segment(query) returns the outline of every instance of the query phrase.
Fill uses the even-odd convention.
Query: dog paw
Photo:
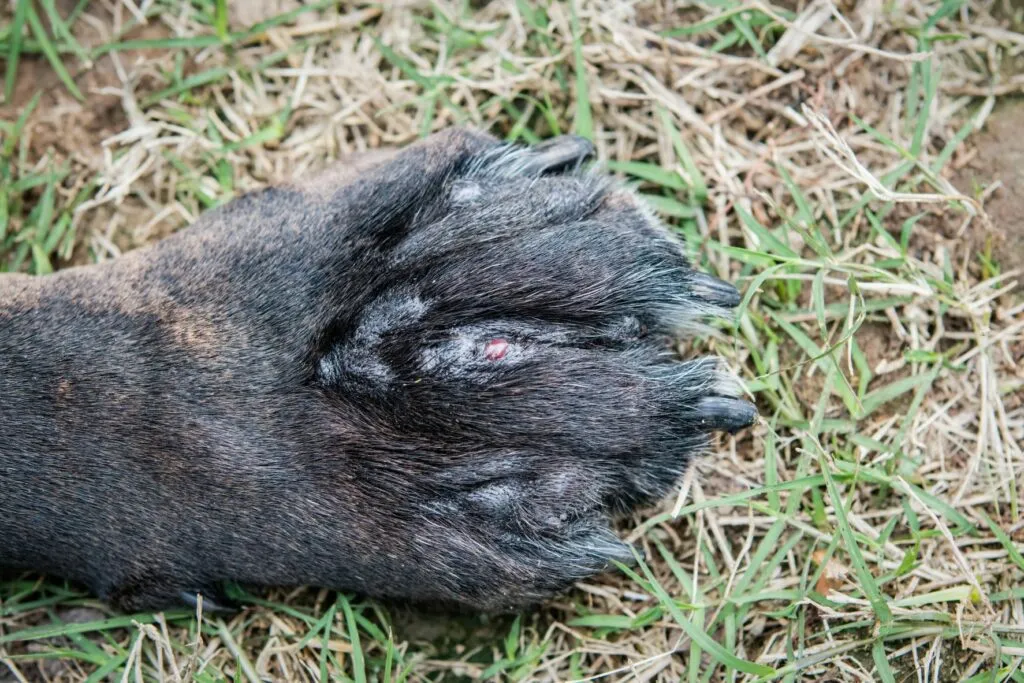
[[[372,286],[351,294],[358,303],[334,329],[316,360],[316,385],[370,425],[390,465],[412,473],[392,492],[402,513],[429,521],[429,530],[421,533],[440,574],[461,577],[447,592],[457,601],[491,605],[486,588],[499,586],[502,604],[534,600],[633,555],[609,530],[609,517],[666,494],[715,430],[734,432],[753,423],[757,413],[716,358],[678,359],[671,342],[678,336],[699,333],[710,318],[724,315],[741,300],[734,286],[692,269],[681,244],[630,191],[603,174],[583,168],[594,149],[583,139],[565,136],[531,148],[500,144],[467,156],[415,213],[376,263]]]
[[[530,147],[505,144],[485,135],[450,130],[397,153],[326,172],[312,181],[254,192],[207,213],[195,224],[151,247],[110,262],[43,279],[47,291],[14,317],[29,329],[8,339],[53,339],[57,354],[21,368],[11,409],[14,425],[13,466],[0,478],[15,495],[0,498],[0,566],[40,569],[81,581],[128,612],[176,603],[229,606],[212,588],[224,580],[260,585],[308,584],[385,597],[451,601],[496,610],[536,602],[634,555],[611,531],[610,518],[666,494],[716,430],[737,431],[757,416],[717,358],[679,359],[674,339],[701,333],[710,317],[725,315],[740,299],[734,286],[693,270],[680,243],[631,192],[586,164],[594,149],[583,138],[561,137]]]

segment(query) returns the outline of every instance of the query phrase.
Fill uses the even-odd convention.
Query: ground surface
[[[971,140],[976,145],[977,155],[959,174],[957,185],[965,192],[975,192],[997,182],[999,186],[985,204],[985,208],[994,225],[999,227],[995,232],[1000,247],[1006,255],[1024,255],[1024,101],[1011,100],[996,109],[984,129]]]
[[[179,613],[119,616],[71,586],[28,575],[0,582],[0,680],[550,680],[668,681],[743,680],[1024,681],[1024,454],[1024,302],[1014,283],[1024,262],[1024,108],[1012,99],[1024,91],[1024,11],[1015,2],[736,2],[612,1],[372,4],[277,0],[227,5],[211,0],[22,2],[4,4],[0,51],[8,65],[0,151],[0,268],[36,272],[110,258],[169,233],[238,192],[298,174],[350,151],[408,142],[428,131],[463,121],[526,140],[570,129],[593,138],[608,166],[641,181],[655,208],[684,234],[702,267],[734,280],[747,295],[736,325],[713,345],[745,378],[765,417],[756,429],[721,442],[672,500],[623,522],[622,532],[644,546],[650,562],[637,575],[611,574],[585,584],[541,610],[506,619],[426,615],[310,589],[258,591],[243,597],[247,610],[228,621]]]

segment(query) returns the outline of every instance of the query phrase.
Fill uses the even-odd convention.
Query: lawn
[[[700,268],[736,283],[745,296],[735,319],[700,344],[724,356],[746,384],[763,417],[755,428],[717,442],[680,485],[678,495],[621,522],[621,533],[645,549],[646,562],[587,582],[539,609],[510,616],[439,615],[315,589],[233,589],[245,610],[226,618],[188,612],[118,615],[77,587],[27,574],[0,581],[0,681],[517,680],[677,681],[833,680],[1024,682],[1024,293],[1018,285],[1024,256],[1024,165],[1024,9],[1012,0],[714,1],[616,0],[373,3],[281,0],[16,0],[0,9],[0,79],[0,269],[36,273],[105,260],[165,236],[243,191],[292,178],[348,153],[409,141],[452,124],[470,124],[527,142],[570,131],[592,138],[606,167],[635,181],[656,211],[683,236]]]

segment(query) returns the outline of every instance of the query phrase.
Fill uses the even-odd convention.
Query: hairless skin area
[[[207,606],[227,606],[218,590],[225,580],[257,585],[314,585],[376,596],[507,611],[542,600],[631,556],[633,551],[610,531],[611,517],[667,494],[715,430],[736,431],[753,423],[757,415],[715,358],[680,360],[670,340],[735,307],[740,297],[731,285],[693,270],[680,245],[626,188],[583,165],[594,150],[583,138],[559,137],[532,147],[511,146],[482,133],[448,129],[402,151],[344,162],[305,181],[244,195],[153,246],[100,265],[72,268],[44,277],[0,275],[0,566],[72,578],[122,610],[157,609],[195,601],[200,592]]]

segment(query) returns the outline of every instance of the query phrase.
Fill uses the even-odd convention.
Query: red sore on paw
[[[507,353],[509,345],[507,341],[500,338],[496,338],[487,342],[484,347],[484,355],[487,360],[492,361],[502,360]]]

